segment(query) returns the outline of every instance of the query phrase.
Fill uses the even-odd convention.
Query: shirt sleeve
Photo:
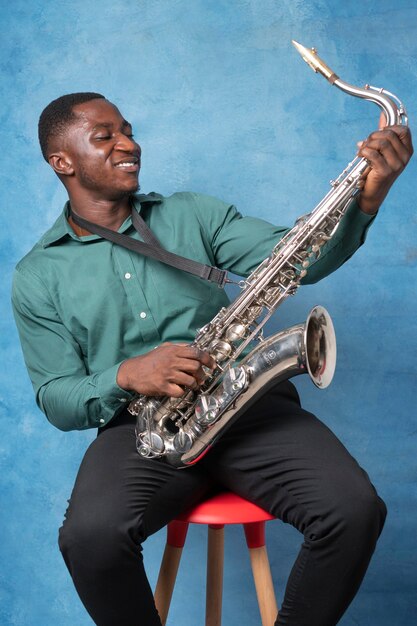
[[[283,226],[276,226],[258,218],[242,216],[233,205],[227,205],[219,201],[204,196],[199,198],[199,214],[210,234],[211,239],[210,244],[213,250],[216,264],[220,267],[242,276],[247,276],[269,255],[276,244],[291,229]],[[332,238],[323,245],[319,258],[311,264],[301,284],[309,284],[317,282],[334,271],[347,261],[364,242],[369,227],[375,217],[362,212],[356,201],[352,201]]]
[[[313,284],[335,271],[349,259],[365,242],[368,230],[375,218],[377,214],[371,215],[364,213],[354,199],[351,203],[344,216],[341,220],[336,231],[329,241],[323,246],[319,257],[308,269],[307,274],[301,282],[303,284]]]
[[[35,393],[37,404],[54,426],[65,431],[104,426],[134,395],[122,389],[115,382],[120,363],[98,373],[88,374],[80,347],[61,321],[51,299],[47,288],[37,275],[22,269],[17,269],[14,276],[12,294],[12,303],[25,361]]]

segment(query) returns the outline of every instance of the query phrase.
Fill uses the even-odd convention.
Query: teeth
[[[131,167],[136,165],[136,163],[134,162],[126,162],[122,163],[119,163],[115,166],[118,167]]]

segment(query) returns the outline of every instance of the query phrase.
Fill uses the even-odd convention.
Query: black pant
[[[80,597],[90,615],[98,626],[161,626],[140,555],[141,543],[182,511],[199,501],[214,488],[225,487],[254,502],[303,533],[304,541],[290,575],[276,625],[309,626],[332,626],[337,623],[359,588],[383,525],[386,513],[385,505],[377,495],[366,474],[327,427],[311,414],[301,408],[293,385],[286,381],[267,394],[233,424],[216,445],[197,465],[185,470],[177,470],[159,461],[142,459],[135,450],[134,420],[126,412],[103,429],[87,451],[80,468],[63,526],[60,530],[60,547]]]

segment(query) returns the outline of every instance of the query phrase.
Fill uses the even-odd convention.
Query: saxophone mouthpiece
[[[292,40],[292,43],[303,59],[316,73],[319,72],[332,84],[339,78],[319,57],[315,48],[307,48],[294,40]]]

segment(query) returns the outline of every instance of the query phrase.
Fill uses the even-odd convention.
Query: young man
[[[233,424],[213,449],[196,465],[181,472],[162,462],[142,458],[135,448],[134,419],[125,408],[135,394],[180,397],[185,387],[196,388],[203,378],[203,369],[215,366],[210,354],[189,347],[196,333],[228,300],[217,286],[118,246],[77,226],[71,214],[139,239],[132,226],[131,211],[138,211],[164,247],[172,252],[247,276],[268,254],[286,230],[252,217],[242,217],[235,208],[210,197],[183,192],[166,198],[157,194],[137,195],[141,152],[129,124],[114,105],[96,93],[66,95],[47,106],[40,118],[39,131],[42,153],[67,189],[69,201],[55,224],[17,267],[13,291],[13,302],[23,350],[39,406],[56,427],[65,430],[99,427],[98,436],[87,451],[78,474],[60,536],[60,546],[80,598],[98,626],[161,626],[139,553],[142,541],[214,488],[225,487],[253,501],[302,532],[305,539],[291,573],[276,624],[307,626],[331,626],[338,622],[361,583],[384,522],[385,508],[365,473],[326,426],[300,406],[297,393],[290,381],[278,384]],[[372,166],[358,199],[353,201],[337,231],[303,281],[314,282],[340,266],[364,242],[366,230],[395,179],[405,167],[413,151],[408,128],[390,127],[371,134],[358,151]]]

